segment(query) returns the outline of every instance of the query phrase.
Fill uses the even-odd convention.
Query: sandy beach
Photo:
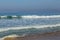
[[[13,37],[7,38],[9,37],[3,39],[6,40],[60,40],[60,31],[55,32],[47,33],[43,34],[39,34],[29,35],[22,37]]]

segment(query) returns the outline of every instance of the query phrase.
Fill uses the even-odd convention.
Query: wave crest
[[[4,28],[0,28],[0,32],[2,32],[10,30],[16,30],[25,29],[34,28],[39,29],[40,28],[51,27],[55,27],[60,26],[60,24],[57,24],[53,25],[41,25],[37,26],[39,25],[35,26],[37,25],[33,26],[26,26],[18,27],[14,27]]]
[[[20,35],[20,37],[23,37],[30,34],[34,34],[38,33],[43,34],[44,33],[53,32],[60,31],[60,24],[56,24],[54,25],[46,25],[38,26],[34,26],[22,27],[17,27],[5,28],[2,29],[3,31],[0,31],[0,36],[1,38],[4,37],[2,38],[7,37],[12,37],[18,35],[16,36]],[[14,35],[15,33],[17,35]],[[11,35],[12,33],[13,35]],[[0,29],[0,30],[1,30],[1,29]]]
[[[25,16],[0,16],[0,18],[60,18],[60,15],[56,15],[44,16],[32,15],[29,15]]]

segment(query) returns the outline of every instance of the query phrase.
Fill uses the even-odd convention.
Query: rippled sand
[[[22,37],[13,37],[7,38],[9,37],[3,39],[6,40],[60,40],[60,31],[58,32],[53,32],[49,33],[41,34],[29,35]]]

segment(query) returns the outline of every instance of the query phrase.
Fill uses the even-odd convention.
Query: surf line
[[[21,16],[0,16],[0,19],[4,19],[2,18],[8,19],[17,18],[21,18]]]
[[[48,27],[52,28],[53,27],[60,27],[60,24],[56,24],[52,25],[40,25],[30,26],[26,26],[16,27],[12,27],[4,28],[0,28],[0,33],[3,32],[11,30],[16,30],[27,29],[33,28],[38,29],[43,28],[43,29]]]
[[[14,18],[60,18],[60,15],[56,15],[44,16],[32,15],[29,16],[29,15],[25,16],[0,16],[0,19],[5,18],[9,19]]]

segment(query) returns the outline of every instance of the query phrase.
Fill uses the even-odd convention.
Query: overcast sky
[[[51,9],[52,10],[53,9],[60,10],[60,0],[0,0],[0,11],[8,11],[8,10],[12,11],[16,10],[14,11],[25,10],[35,10],[38,9],[36,10],[47,9]]]

